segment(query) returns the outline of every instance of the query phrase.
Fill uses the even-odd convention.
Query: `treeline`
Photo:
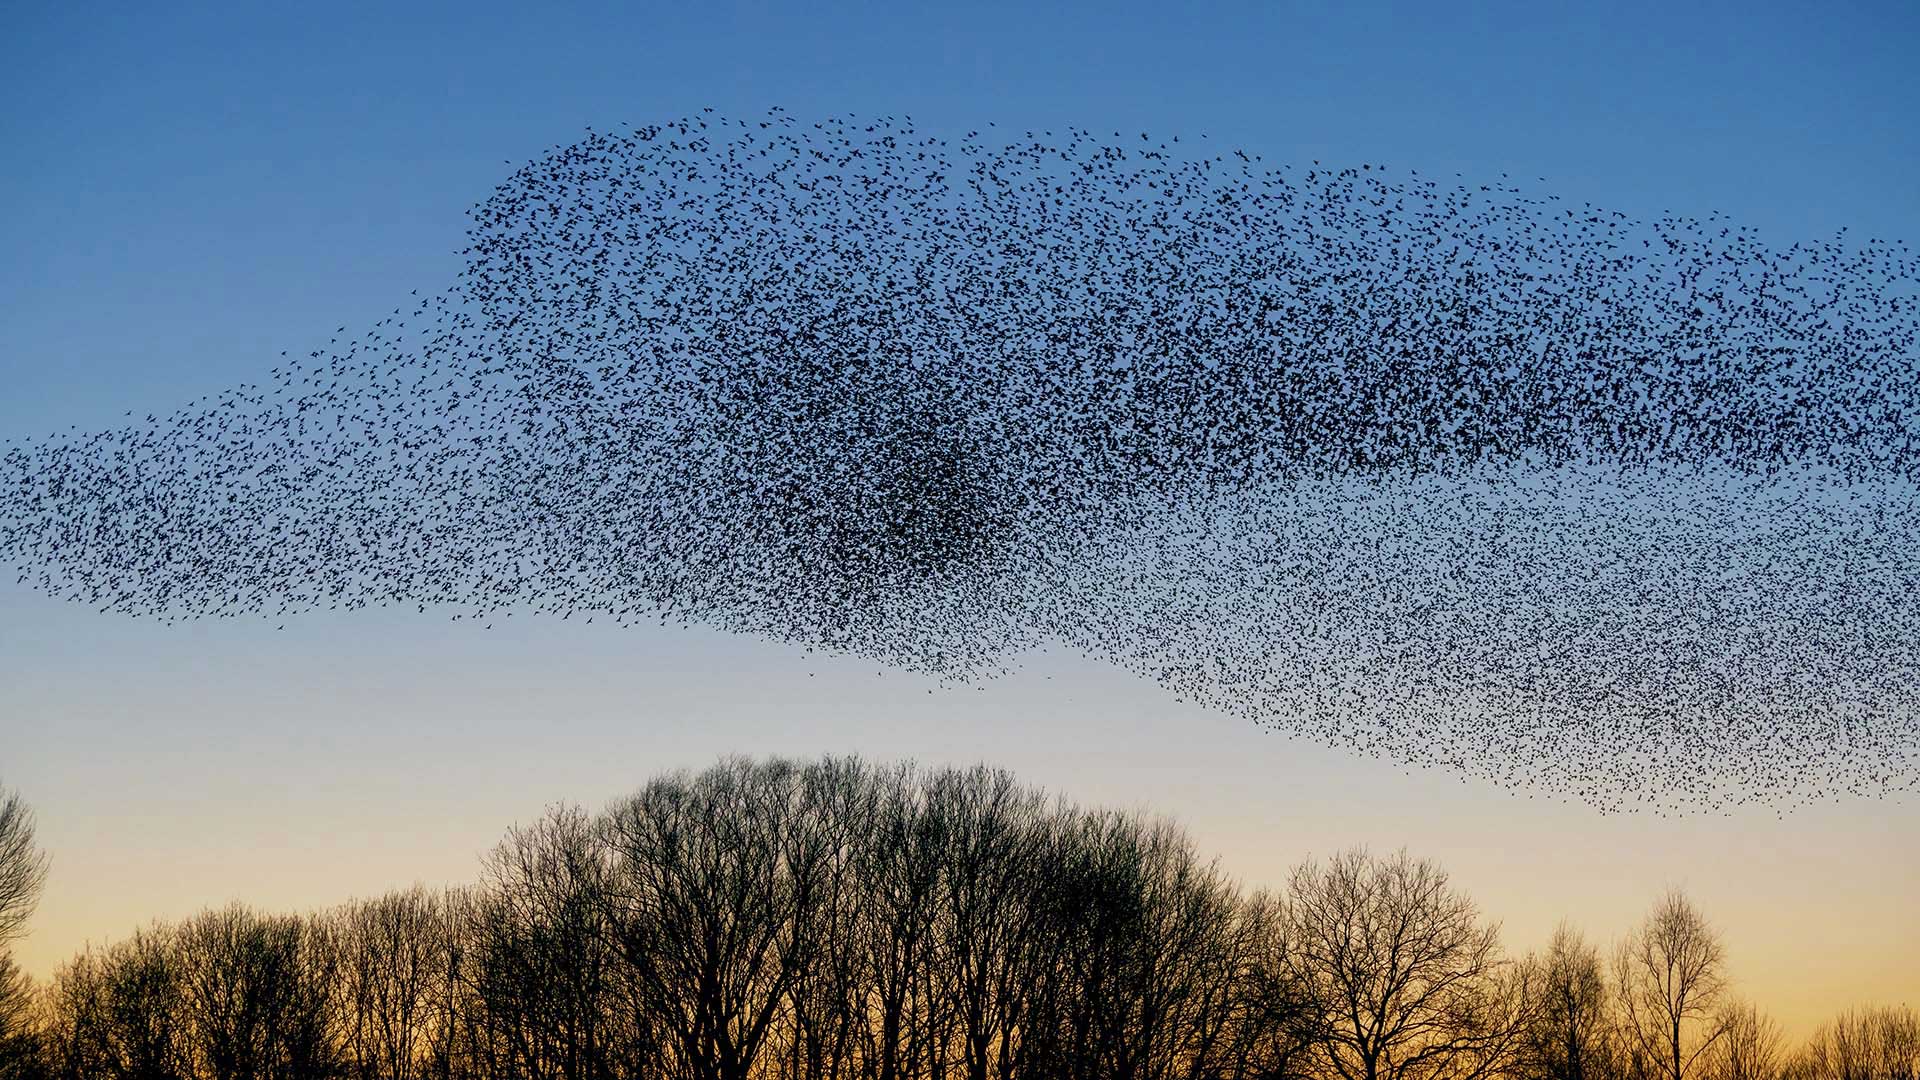
[[[991,769],[925,771],[835,759],[807,763],[734,759],[699,773],[664,776],[598,815],[563,807],[507,834],[474,886],[438,892],[418,888],[305,915],[270,915],[235,906],[152,927],[78,956],[39,988],[0,968],[0,1080],[550,1080],[1283,1080],[1917,1080],[1920,1018],[1905,1006],[1851,1012],[1790,1053],[1773,1021],[1729,991],[1719,937],[1682,895],[1669,895],[1606,957],[1567,928],[1538,956],[1506,952],[1494,925],[1429,861],[1355,851],[1298,866],[1280,891],[1244,892],[1165,821],[1069,806]],[[25,901],[0,905],[0,935],[16,932],[45,866],[24,839],[13,846]],[[16,798],[0,821],[0,858],[31,828]]]

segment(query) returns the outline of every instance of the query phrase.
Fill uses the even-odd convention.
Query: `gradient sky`
[[[267,7],[10,5],[0,46],[0,439],[103,426],[262,376],[284,348],[298,355],[457,275],[465,210],[522,161],[595,128],[670,119],[709,105],[745,117],[779,104],[798,116],[906,113],[932,132],[1009,124],[1207,134],[1275,160],[1384,161],[1439,174],[1544,176],[1551,191],[1636,215],[1721,211],[1779,244],[1834,235],[1920,240],[1920,9],[1911,4],[1615,3],[1553,14],[1537,3],[1365,5],[1332,2],[1247,5],[952,5],[905,15],[889,5],[516,5]],[[995,762],[1077,800],[1170,813],[1248,885],[1277,884],[1298,859],[1361,842],[1438,858],[1523,949],[1542,943],[1559,917],[1610,943],[1670,884],[1684,885],[1727,934],[1734,977],[1797,1035],[1839,1007],[1920,998],[1920,804],[1838,801],[1778,819],[1771,810],[1681,821],[1612,816],[1313,747],[1178,703],[1156,686],[1064,653],[1032,657],[1018,676],[971,691],[714,633],[513,619],[494,629],[397,612],[303,616],[279,633],[250,620],[169,628],[48,600],[9,583],[0,581],[0,778],[36,805],[55,871],[20,957],[39,976],[82,945],[231,898],[298,909],[412,883],[468,880],[505,826],[563,798],[598,807],[664,769],[702,765],[729,751]]]

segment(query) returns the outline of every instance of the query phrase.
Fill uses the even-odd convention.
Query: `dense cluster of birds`
[[[389,605],[710,624],[968,681],[995,675],[1028,649],[1054,641],[1110,658],[1192,699],[1307,737],[1613,809],[1693,810],[1912,790],[1920,778],[1920,499],[1920,274],[1906,245],[1838,238],[1782,248],[1719,216],[1642,219],[1500,182],[1448,181],[1382,166],[1271,165],[1244,151],[1077,129],[929,136],[903,116],[804,122],[779,109],[749,121],[703,112],[675,122],[588,134],[521,167],[473,210],[464,271],[452,287],[275,368],[270,379],[101,432],[11,442],[0,475],[0,554],[29,586],[113,611],[178,619]]]

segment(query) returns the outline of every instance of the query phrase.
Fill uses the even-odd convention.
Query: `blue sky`
[[[1848,234],[1920,241],[1920,7],[1906,3],[1276,4],[13,5],[0,47],[0,440],[102,425],[262,377],[284,348],[298,355],[457,275],[465,210],[526,159],[594,128],[666,120],[709,106],[736,115],[910,114],[922,128],[959,133],[987,122],[1208,136],[1277,161],[1388,162],[1442,175],[1546,177],[1546,190],[1640,216],[1720,212],[1780,243]],[[1661,830],[1518,806],[1513,796],[1425,777],[1363,813],[1327,813],[1345,790],[1387,783],[1394,770],[1208,719],[1098,664],[1053,660],[990,690],[950,692],[709,634],[526,624],[497,635],[398,614],[302,620],[276,636],[236,623],[169,630],[63,606],[0,582],[0,776],[39,805],[58,868],[27,956],[41,973],[85,939],[235,895],[262,903],[315,904],[412,880],[467,875],[476,849],[551,798],[609,799],[661,768],[700,764],[723,750],[847,751],[1000,761],[1086,800],[1138,801],[1183,816],[1244,875],[1272,877],[1295,857],[1355,840],[1426,845],[1524,937],[1570,909],[1610,936],[1673,879],[1688,876],[1768,960],[1748,972],[1782,994],[1826,995],[1782,948],[1856,948],[1864,964],[1920,955],[1920,939],[1869,881],[1920,891],[1914,806],[1823,807],[1772,833],[1772,817]],[[1820,856],[1827,889],[1772,908],[1752,902],[1761,870]],[[1754,939],[1844,909],[1838,942],[1768,946]],[[1570,881],[1537,896],[1538,916],[1516,912],[1528,858]],[[1585,829],[1585,844],[1617,854],[1562,866],[1549,856]]]
[[[10,167],[0,171],[0,317],[8,329],[0,347],[0,434],[103,420],[118,409],[161,407],[249,376],[279,350],[324,340],[334,326],[375,318],[411,288],[444,284],[456,271],[463,212],[518,163],[597,124],[645,123],[709,106],[743,115],[779,104],[798,114],[907,112],[929,127],[1007,123],[1212,134],[1281,160],[1388,161],[1431,172],[1546,177],[1558,193],[1639,214],[1720,210],[1775,237],[1915,234],[1920,84],[1911,71],[1920,10],[1902,3],[1361,4],[1318,2],[1235,5],[369,5],[44,5],[12,12],[0,49],[0,142]]]

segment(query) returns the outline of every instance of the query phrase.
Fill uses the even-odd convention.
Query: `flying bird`
[[[1107,659],[1186,698],[1307,739],[1615,810],[1710,810],[1914,789],[1920,676],[1920,390],[1915,259],[1905,246],[1842,237],[1781,247],[1718,216],[1635,218],[1501,180],[1449,185],[1375,162],[1294,172],[1238,149],[1218,156],[1082,130],[930,136],[905,118],[741,121],[701,115],[585,136],[523,165],[473,209],[459,279],[246,385],[116,429],[11,440],[0,457],[0,556],[27,586],[107,611],[174,621],[400,605],[483,622],[500,613],[706,624],[976,683],[1049,643]]]

